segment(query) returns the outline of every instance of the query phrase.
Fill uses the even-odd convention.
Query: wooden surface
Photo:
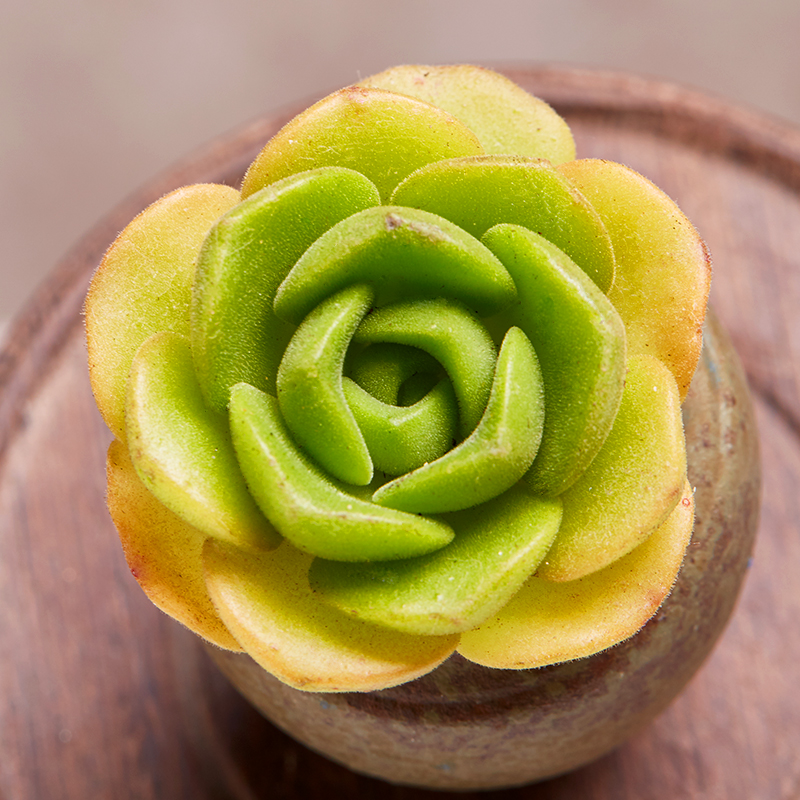
[[[55,271],[10,331],[0,362],[0,800],[80,798],[324,798],[345,793],[352,798],[407,798],[440,796],[357,776],[294,743],[248,707],[218,674],[196,639],[150,605],[128,572],[104,504],[104,457],[110,437],[95,409],[88,386],[80,309],[90,274],[114,236],[142,207],[176,185],[199,181],[236,182],[261,144],[288,117],[276,114],[232,135],[147,185],[102,221]],[[800,535],[800,130],[681,88],[627,76],[567,70],[524,69],[509,74],[554,104],[574,127],[580,155],[606,157],[629,164],[658,183],[679,202],[709,244],[716,268],[711,300],[738,347],[753,386],[762,440],[764,496],[760,537],[739,607],[720,645],[680,698],[640,736],[586,769],[542,784],[496,793],[506,798],[615,800],[693,798],[788,800],[800,797]]]

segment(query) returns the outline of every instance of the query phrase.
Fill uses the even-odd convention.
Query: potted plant
[[[552,109],[495,72],[459,67],[399,67],[332,94],[287,123],[252,162],[241,188],[197,184],[169,194],[137,216],[112,245],[94,277],[86,304],[90,370],[97,403],[115,437],[108,454],[109,504],[131,571],[154,602],[214,646],[214,659],[257,707],[303,741],[360,771],[401,782],[445,788],[515,785],[562,772],[603,754],[663,707],[707,654],[729,613],[749,552],[755,516],[737,519],[729,499],[757,484],[749,436],[736,435],[752,424],[744,381],[723,332],[705,321],[711,262],[699,234],[671,200],[641,175],[613,161],[577,160],[570,129]],[[723,547],[731,529],[738,529],[737,545]]]

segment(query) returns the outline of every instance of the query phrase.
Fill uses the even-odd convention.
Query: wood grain
[[[104,219],[60,264],[10,330],[0,368],[0,798],[319,798],[346,793],[355,798],[419,798],[437,795],[357,776],[294,743],[251,709],[216,671],[197,640],[150,605],[128,572],[104,504],[104,457],[110,437],[94,407],[86,376],[81,307],[89,276],[113,237],[141,208],[168,190],[191,181],[236,182],[261,144],[288,116],[283,113],[254,122],[147,184]],[[750,574],[733,620],[716,651],[679,699],[640,736],[597,763],[561,779],[501,793],[503,797],[657,800],[676,797],[781,800],[800,797],[800,642],[796,621],[800,616],[800,538],[798,534],[800,461],[800,132],[782,123],[683,88],[630,76],[572,70],[526,68],[510,71],[511,76],[564,112],[576,135],[580,155],[621,160],[654,180],[678,201],[709,244],[716,267],[711,302],[734,339],[755,390],[764,470],[762,525]]]

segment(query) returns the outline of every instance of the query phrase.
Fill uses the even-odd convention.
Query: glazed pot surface
[[[429,675],[402,686],[374,692],[331,694],[303,692],[286,686],[245,655],[208,648],[215,662],[241,693],[269,719],[303,744],[354,770],[392,782],[439,789],[467,790],[507,787],[539,780],[572,770],[609,752],[662,711],[692,676],[710,652],[730,616],[749,561],[757,525],[760,483],[756,425],[743,372],[727,336],[711,314],[705,328],[703,354],[683,409],[690,479],[696,502],[695,528],[679,578],[670,596],[640,632],[622,644],[585,659],[533,670],[494,670],[474,664],[456,654]]]

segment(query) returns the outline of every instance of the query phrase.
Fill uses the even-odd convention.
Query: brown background
[[[371,0],[139,0],[129,3],[100,0],[0,0],[0,325],[19,308],[48,270],[105,212],[169,164],[209,140],[263,114],[400,62],[562,62],[643,73],[690,84],[800,122],[800,61],[796,41],[800,26],[800,4],[795,0],[481,0],[405,0],[400,4]]]

